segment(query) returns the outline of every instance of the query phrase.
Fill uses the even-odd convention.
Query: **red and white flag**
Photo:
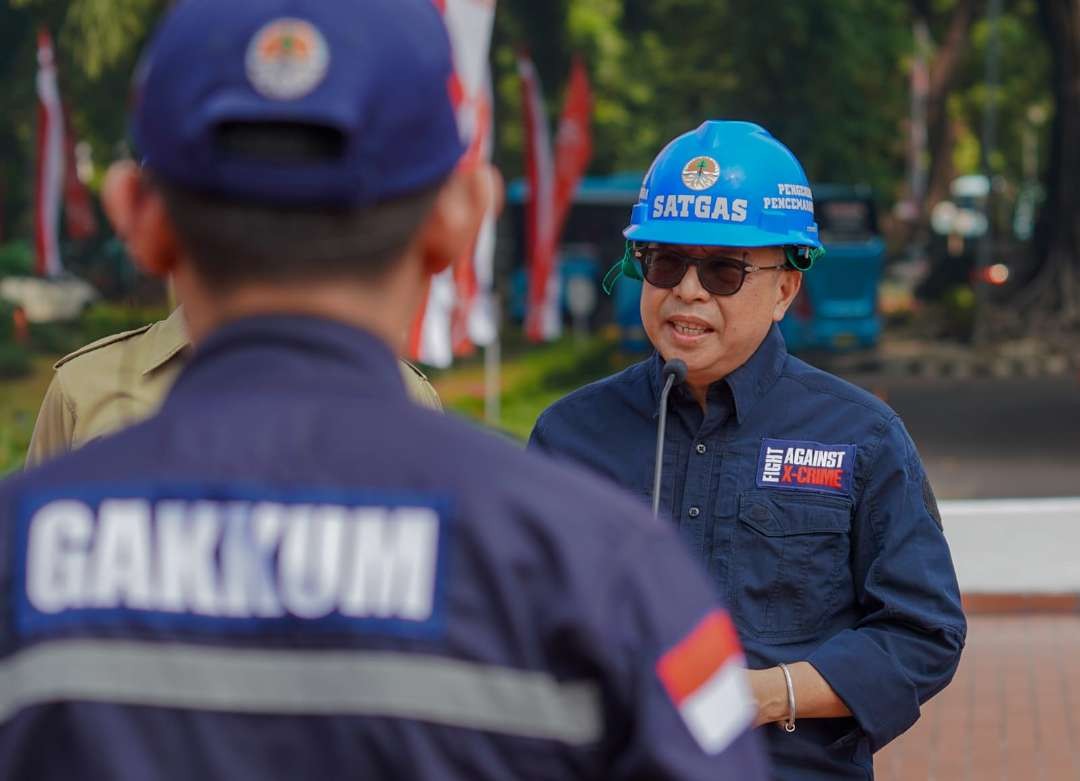
[[[519,59],[519,72],[522,78],[526,136],[526,168],[530,195],[526,215],[526,226],[529,266],[529,293],[526,326],[527,336],[534,341],[552,340],[561,334],[560,287],[558,245],[575,192],[592,156],[591,120],[592,98],[585,66],[576,58],[573,64],[565,102],[552,154],[539,79],[531,62],[523,57]]]
[[[477,345],[491,344],[496,336],[497,323],[492,302],[494,247],[494,209],[494,203],[474,246],[455,264],[434,278],[422,309],[410,334],[409,353],[415,359],[432,366],[445,367],[451,364],[454,356],[468,353]],[[465,167],[478,165],[491,158],[492,118],[492,99],[488,58],[496,0],[433,0],[444,16],[452,45],[455,72],[450,86],[461,134],[468,148],[460,164]]]
[[[585,65],[576,57],[572,65],[563,111],[555,140],[555,218],[556,236],[561,235],[575,193],[592,157],[591,115],[592,111],[592,96]]]
[[[39,104],[38,120],[35,221],[36,272],[42,276],[56,276],[63,272],[59,248],[59,219],[65,180],[64,118],[56,74],[54,52],[50,35],[42,28],[38,35],[38,69],[36,81]]]
[[[547,119],[539,77],[531,60],[524,54],[518,56],[518,71],[522,86],[523,121],[525,132],[525,167],[529,195],[525,211],[525,232],[529,278],[526,317],[526,336],[533,341],[544,341],[556,338],[561,334],[561,320],[559,308],[559,287],[556,242],[555,168]]]
[[[707,615],[688,635],[659,659],[656,668],[658,676],[689,730],[704,752],[711,754],[720,753],[743,732],[751,727],[756,709],[745,674],[745,662],[735,630],[728,615],[719,609]]]

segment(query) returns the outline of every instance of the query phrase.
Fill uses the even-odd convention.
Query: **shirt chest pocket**
[[[775,641],[794,642],[812,638],[835,610],[846,592],[851,591],[850,556],[851,501],[845,497],[758,491],[749,491],[741,495],[732,549],[732,600],[736,620],[742,630],[750,634]]]

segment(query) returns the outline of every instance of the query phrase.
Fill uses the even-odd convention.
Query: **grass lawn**
[[[22,468],[39,407],[53,373],[52,366],[58,356],[39,356],[33,357],[31,372],[22,378],[0,380],[0,475]]]
[[[501,369],[501,417],[497,429],[523,442],[527,439],[538,415],[549,405],[573,390],[622,368],[641,357],[624,355],[618,351],[614,334],[606,333],[582,339],[567,337],[557,342],[537,347],[513,341],[506,346]],[[480,356],[447,370],[432,373],[431,378],[447,409],[481,422],[484,415],[484,370]]]

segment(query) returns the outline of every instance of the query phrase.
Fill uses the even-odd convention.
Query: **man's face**
[[[687,363],[691,385],[707,385],[722,378],[746,361],[762,342],[772,323],[780,320],[801,286],[801,273],[787,270],[763,270],[748,273],[739,292],[728,296],[714,295],[701,286],[695,266],[689,266],[680,283],[672,289],[658,288],[645,281],[640,306],[644,327],[651,342],[666,361],[678,357]],[[675,246],[676,252],[698,258],[714,255],[737,259],[756,266],[774,266],[784,263],[784,253],[779,247],[750,248]]]

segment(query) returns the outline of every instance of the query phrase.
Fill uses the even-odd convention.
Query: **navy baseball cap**
[[[164,20],[146,49],[136,77],[131,135],[142,164],[162,180],[198,192],[239,200],[285,205],[364,206],[423,190],[448,177],[464,151],[450,95],[451,53],[446,27],[432,0],[181,0]],[[313,128],[330,140],[327,153],[316,157],[248,153],[242,143],[228,143],[229,131],[250,125]]]

